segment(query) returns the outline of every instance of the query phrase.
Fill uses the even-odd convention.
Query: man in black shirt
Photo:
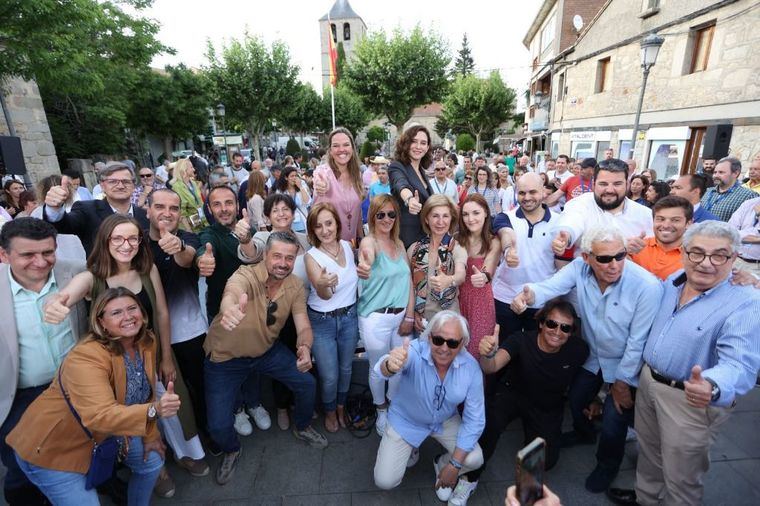
[[[536,315],[539,330],[519,332],[511,335],[499,346],[498,341],[498,324],[493,335],[483,337],[479,346],[481,368],[487,374],[495,373],[508,365],[503,380],[499,382],[494,391],[486,400],[486,426],[478,442],[483,451],[484,463],[482,467],[463,476],[458,485],[467,488],[467,496],[474,492],[480,475],[484,470],[487,462],[493,454],[501,434],[514,419],[521,417],[526,444],[538,436],[546,440],[545,466],[547,470],[553,467],[559,458],[560,438],[565,394],[575,375],[588,356],[588,346],[578,335],[579,321],[572,305],[559,299],[552,299]]]

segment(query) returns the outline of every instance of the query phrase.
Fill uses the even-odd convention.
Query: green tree
[[[287,142],[286,147],[286,154],[292,156],[296,154],[301,152],[301,148],[299,142],[295,138],[291,137]]]
[[[334,88],[335,97],[335,108],[336,126],[343,126],[356,135],[358,131],[365,127],[372,117],[370,113],[365,109],[361,99],[342,83]],[[322,101],[321,129],[328,132],[332,130],[331,103],[330,90],[328,86],[324,91]]]
[[[344,46],[342,41],[337,44],[336,54],[337,52],[336,63],[336,86],[340,81],[344,73],[346,62],[346,56]]]
[[[461,133],[456,138],[456,147],[457,151],[461,151],[466,152],[475,149],[475,140],[470,134],[466,133]]]
[[[163,72],[151,70],[142,73],[133,95],[128,120],[129,125],[143,135],[152,134],[162,139],[164,143],[164,156],[171,156],[174,140],[190,137],[206,131],[209,122],[207,109],[211,104],[211,99],[203,78],[183,65],[175,67],[167,66]]]
[[[424,31],[419,26],[406,35],[397,29],[389,39],[384,31],[369,34],[359,43],[352,59],[348,63],[343,80],[360,98],[367,109],[378,116],[383,115],[401,131],[404,125],[410,118],[415,107],[440,100],[447,88],[446,68],[451,61],[447,45],[440,36]]]
[[[466,33],[463,34],[462,45],[455,60],[454,67],[454,74],[457,75],[466,76],[472,74],[475,67],[474,62]]]
[[[376,149],[376,145],[372,141],[366,140],[362,145],[360,150],[359,157],[362,162],[366,159],[365,158],[374,156]]]
[[[247,32],[241,40],[234,39],[218,53],[210,41],[206,56],[209,62],[204,71],[213,90],[214,99],[226,104],[227,125],[238,122],[246,127],[252,135],[254,154],[258,157],[260,150],[260,136],[273,119],[281,121],[287,114],[292,98],[297,92],[297,81],[298,66],[291,64],[289,50],[284,43],[274,42],[270,48],[266,47],[260,38],[251,36]]]
[[[455,127],[464,129],[475,136],[477,150],[481,149],[481,139],[485,133],[494,131],[502,123],[510,119],[515,100],[515,91],[505,85],[498,72],[493,71],[487,79],[481,79],[471,75],[457,77],[449,94],[443,102],[443,117],[448,124]]]
[[[386,131],[381,127],[376,124],[368,129],[366,136],[368,140],[376,144],[381,144],[385,139],[386,135]]]
[[[322,112],[322,99],[310,85],[299,82],[296,85],[296,90],[288,106],[280,116],[281,121],[285,128],[290,130],[296,133],[303,134],[320,129],[321,124]]]

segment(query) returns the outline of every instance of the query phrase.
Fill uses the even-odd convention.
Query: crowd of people
[[[179,467],[197,477],[210,473],[207,455],[222,456],[214,474],[218,485],[229,484],[242,457],[240,437],[271,428],[273,413],[278,427],[315,449],[328,447],[326,433],[345,430],[355,354],[364,351],[380,443],[373,473],[377,488],[394,489],[418,461],[421,442],[433,437],[443,449],[433,462],[436,497],[454,506],[467,504],[507,425],[520,418],[526,444],[538,436],[546,441],[545,469],[555,467],[565,447],[596,444],[596,464],[584,487],[622,504],[700,504],[711,443],[737,403],[756,383],[760,362],[760,194],[760,156],[753,159],[745,185],[738,159],[705,160],[703,173],[663,180],[606,150],[603,159],[547,158],[533,167],[529,156],[459,154],[432,147],[429,130],[417,124],[400,134],[391,160],[379,155],[360,162],[352,132],[340,127],[329,133],[323,158],[302,166],[300,157],[246,165],[236,152],[229,167],[211,167],[197,156],[154,169],[126,161],[97,164],[98,185],[90,193],[73,171],[44,179],[38,188],[39,206],[24,199],[25,186],[14,178],[4,184],[6,212],[0,234],[0,311],[6,322],[0,329],[0,451],[7,472],[3,488],[8,504],[98,504],[98,491],[120,504],[148,504],[152,493],[171,498],[176,486],[165,465],[167,445]],[[635,491],[612,487],[631,437],[639,442]],[[271,384],[275,412],[262,406],[262,388]],[[116,474],[115,459],[132,471],[127,485]],[[572,418],[572,431],[561,432],[566,405]],[[547,490],[551,505],[560,501]]]

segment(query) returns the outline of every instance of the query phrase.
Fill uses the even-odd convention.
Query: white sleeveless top
[[[344,307],[353,305],[357,299],[357,293],[358,277],[352,249],[348,241],[340,240],[340,244],[343,250],[346,261],[345,267],[341,267],[333,258],[314,246],[306,253],[321,267],[326,268],[327,272],[337,274],[338,278],[338,283],[331,298],[327,300],[321,299],[312,285],[308,295],[307,304],[316,311],[327,312]]]

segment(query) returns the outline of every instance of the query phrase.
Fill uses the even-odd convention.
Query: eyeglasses
[[[266,322],[267,326],[271,326],[275,324],[276,318],[274,313],[277,311],[278,307],[277,303],[274,301],[269,301],[267,308],[266,318],[267,318]]]
[[[598,262],[602,264],[606,264],[610,263],[614,260],[619,262],[626,258],[627,254],[627,251],[623,251],[615,255],[596,255],[592,253],[591,254],[596,260]]]
[[[471,176],[467,176],[463,179],[468,180],[472,180],[472,177]]]
[[[687,251],[687,256],[690,261],[695,264],[699,264],[703,262],[705,258],[709,258],[710,263],[714,266],[720,266],[725,264],[733,255],[717,254],[706,254],[702,252],[696,251]]]
[[[434,404],[437,410],[441,409],[445,400],[446,394],[446,389],[443,384],[435,385],[434,394]]]
[[[396,219],[397,215],[395,211],[391,211],[387,212],[380,211],[375,214],[376,221],[377,220],[383,220],[386,216],[391,219]]]
[[[437,167],[433,170],[436,172],[443,172],[447,169],[444,167]]]
[[[115,179],[107,178],[109,179],[105,179],[101,182],[108,184],[110,186],[116,186],[121,185],[127,187],[125,186],[130,186],[134,185],[134,181],[131,179]]]
[[[149,178],[153,176],[153,174],[140,174],[140,178],[144,179],[145,178]]]
[[[456,349],[461,345],[462,340],[452,339],[446,339],[441,336],[437,335],[433,335],[431,338],[431,342],[436,346],[441,346],[445,343],[450,349]]]
[[[571,324],[560,323],[554,320],[550,319],[545,319],[544,323],[548,329],[556,329],[558,326],[563,333],[568,334],[572,331],[573,327]]]
[[[137,236],[124,237],[122,236],[111,236],[109,240],[112,245],[117,247],[122,246],[126,241],[130,246],[134,247],[138,246],[141,242],[141,237]]]

